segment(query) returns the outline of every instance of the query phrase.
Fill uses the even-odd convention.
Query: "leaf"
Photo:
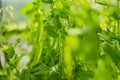
[[[104,0],[100,1],[102,0],[96,0],[96,4],[97,3],[101,5],[106,5],[104,6],[108,5]]]
[[[116,48],[114,48],[108,44],[105,44],[103,48],[106,54],[110,56],[117,66],[120,67],[119,63],[120,61],[120,51]]]
[[[9,46],[4,45],[2,49],[3,49],[3,50],[6,54],[8,58],[9,59],[13,57],[15,53],[14,46],[12,45],[7,45]]]
[[[11,69],[15,69],[19,63],[20,59],[21,58],[16,55],[14,59],[10,60],[9,64]]]
[[[49,4],[53,3],[53,0],[40,0],[44,3],[49,3]]]
[[[30,16],[31,14],[32,16],[35,11],[35,7],[34,3],[30,2],[26,4],[21,10],[21,11],[23,14],[28,16],[29,15]]]
[[[53,37],[56,38],[58,34],[57,33],[54,28],[54,26],[50,25],[46,26],[45,27],[46,31],[48,35]]]

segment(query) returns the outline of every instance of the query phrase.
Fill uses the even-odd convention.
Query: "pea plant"
[[[20,37],[16,39],[15,43],[8,43],[5,45],[1,45],[0,51],[4,56],[5,59],[1,60],[0,80],[57,80],[120,80],[120,43],[120,14],[120,0],[64,0],[33,0],[32,2],[28,2],[20,11],[29,18],[29,22],[26,29],[19,31],[15,31],[15,34],[19,34]],[[21,46],[20,44],[22,40],[27,42],[27,49]],[[16,50],[19,49],[19,52]],[[5,34],[8,35],[10,34]]]

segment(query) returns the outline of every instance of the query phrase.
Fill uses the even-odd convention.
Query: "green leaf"
[[[120,63],[119,64],[120,61],[120,51],[116,48],[115,48],[108,44],[105,44],[103,48],[106,54],[110,56],[117,66],[120,67],[120,64],[119,66]]]
[[[32,2],[30,2],[26,4],[21,10],[21,12],[25,15],[33,15],[33,14],[35,11],[35,4]]]
[[[40,0],[44,3],[50,3],[50,4],[54,1],[52,0]]]

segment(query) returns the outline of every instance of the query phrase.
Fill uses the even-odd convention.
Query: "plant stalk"
[[[117,26],[118,26],[118,34],[119,34],[119,25],[120,25],[119,23],[119,18],[118,18],[118,20],[117,20]],[[117,0],[117,8],[118,8],[118,12],[119,12],[119,0]],[[119,16],[118,16],[119,17]]]

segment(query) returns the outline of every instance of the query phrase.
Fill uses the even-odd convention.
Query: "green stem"
[[[119,36],[119,33],[120,33],[119,31],[119,18],[117,19],[117,27],[118,27],[117,29],[118,29],[117,32]],[[117,9],[118,9],[118,13],[119,13],[119,0],[117,0]],[[120,48],[120,44],[118,40],[118,45],[117,46],[118,46],[118,48]],[[119,16],[118,16],[119,17]]]
[[[30,68],[26,71],[25,78],[23,79],[28,80],[30,79],[30,71],[31,69]]]
[[[37,39],[36,43],[37,47],[36,48],[37,52],[35,54],[34,61],[33,59],[32,65],[36,65],[39,61],[41,56],[42,50],[42,40],[43,32],[44,28],[43,27],[42,17],[43,16],[39,15],[40,20],[39,18],[38,23],[38,27],[37,25],[38,29],[37,34]]]
[[[64,32],[63,34],[63,27],[59,34],[58,41],[59,50],[60,54],[59,58],[60,64],[62,70],[62,74],[61,72],[63,79],[64,77],[64,71],[63,58],[63,52],[64,40],[63,42],[64,38],[63,36]]]
[[[119,33],[119,17],[117,21],[118,31],[118,35]],[[117,0],[117,5],[118,11],[119,13],[119,0]]]
[[[12,70],[9,70],[10,76],[9,80],[13,80],[13,77],[14,75]]]
[[[61,43],[61,35],[60,33],[58,39],[58,43],[60,55],[59,59],[60,63],[60,65],[62,66],[62,70],[63,68],[62,62],[63,64],[62,56]]]

